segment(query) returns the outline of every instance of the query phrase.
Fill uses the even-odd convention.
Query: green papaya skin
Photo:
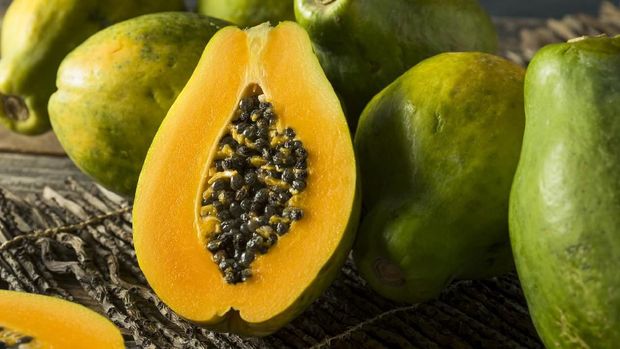
[[[49,113],[53,128],[64,149],[79,168],[104,186],[118,193],[129,195],[133,194],[146,153],[159,126],[173,102],[189,79],[209,39],[220,28],[226,26],[226,22],[186,12],[168,12],[141,16],[112,26],[94,35],[69,54],[62,63],[58,72],[57,90],[49,100]]]
[[[510,206],[510,229],[512,246],[518,272],[536,328],[547,348],[617,348],[620,341],[620,219],[620,137],[620,38],[595,37],[548,46],[539,51],[531,63],[526,77],[525,90],[526,126],[522,153],[512,191]]]
[[[48,131],[50,127],[47,107],[49,96],[53,93],[57,69],[61,61],[68,53],[91,35],[111,24],[146,13],[182,10],[184,6],[182,0],[110,0],[106,1],[88,0],[14,0],[8,10],[2,26],[2,42],[0,66],[0,125],[19,133],[33,135]]]
[[[295,20],[292,0],[198,0],[198,12],[208,16],[222,19],[230,22],[242,27],[251,27],[269,21],[274,25],[281,21],[290,20]]]
[[[487,278],[513,269],[508,232],[508,202],[512,180],[517,165],[524,125],[523,96],[524,69],[501,58],[486,53],[445,53],[423,61],[403,75],[372,99],[362,114],[355,138],[355,144],[361,171],[363,200],[367,213],[362,222],[354,249],[354,257],[361,274],[379,294],[397,301],[416,303],[435,298],[452,280]]]
[[[422,60],[443,52],[454,51],[479,51],[493,53],[497,50],[497,34],[490,18],[475,0],[295,0],[295,12],[297,21],[307,30],[313,41],[315,50],[328,77],[338,92],[342,94],[347,104],[349,123],[353,131],[361,111],[371,98],[400,75]]]

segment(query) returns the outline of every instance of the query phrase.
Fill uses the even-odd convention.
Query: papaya
[[[101,315],[81,305],[53,297],[13,291],[0,290],[0,348],[57,349],[86,348],[99,349],[120,349],[125,348],[122,334],[111,322]]]
[[[54,91],[56,73],[60,63],[67,54],[87,38],[101,29],[117,22],[146,13],[182,10],[184,6],[182,0],[114,0],[108,1],[86,0],[14,0],[8,9],[2,25],[2,42],[0,66],[0,124],[16,132],[33,135],[48,131],[50,127],[47,109],[48,99]]]
[[[297,21],[307,30],[314,44],[315,51],[327,75],[337,92],[341,94],[346,104],[351,131],[355,129],[360,113],[373,96],[410,68],[424,59],[446,51],[480,51],[492,53],[497,50],[497,35],[491,19],[475,0],[295,0],[295,12]]]
[[[267,23],[243,31],[235,27],[222,28],[209,42],[194,73],[166,116],[148,152],[139,180],[133,209],[134,239],[138,262],[149,283],[160,298],[180,316],[214,330],[254,336],[267,335],[282,327],[303,311],[334,280],[352,247],[360,210],[357,170],[352,142],[341,106],[315,55],[306,32],[294,22],[282,22],[273,28]]]
[[[104,186],[118,193],[129,195],[134,193],[140,171],[149,146],[161,122],[175,99],[189,79],[207,42],[218,29],[225,26],[226,22],[185,12],[170,12],[145,15],[122,22],[105,29],[94,35],[78,47],[64,59],[58,71],[57,86],[58,90],[51,96],[48,107],[52,126],[61,144],[69,156],[80,169]]]
[[[593,37],[547,46],[538,52],[529,66],[525,81],[525,100],[526,122],[522,153],[512,190],[510,205],[510,235],[518,273],[536,329],[547,348],[616,348],[620,340],[620,212],[620,93],[620,38]]]
[[[243,27],[250,27],[269,21],[273,24],[277,24],[280,21],[291,20],[295,19],[292,0],[198,0],[198,12],[204,15],[222,19]]]
[[[416,303],[434,298],[453,280],[487,278],[513,269],[508,230],[508,202],[512,180],[518,161],[524,125],[523,88],[524,69],[493,54],[471,53],[442,53],[415,66],[374,97],[362,114],[355,138],[355,145],[363,178],[361,187],[366,210],[354,248],[354,258],[361,274],[373,289],[383,296],[398,301]]]

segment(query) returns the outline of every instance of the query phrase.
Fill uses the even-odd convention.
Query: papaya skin
[[[360,213],[359,184],[353,146],[343,112],[337,97],[320,67],[306,32],[294,22],[283,22],[271,29],[267,23],[244,31],[234,27],[223,28],[210,40],[194,73],[165,118],[150,148],[139,180],[133,212],[134,240],[138,262],[151,286],[163,301],[182,317],[214,330],[252,336],[262,336],[275,332],[301,313],[319,296],[337,275],[352,246]],[[221,137],[248,86],[259,85],[273,107],[280,127],[292,127],[308,152],[308,171],[307,186],[294,205],[304,210],[304,218],[292,224],[290,231],[266,254],[258,256],[252,265],[253,277],[239,284],[228,284],[199,237],[204,220],[199,213],[205,184]],[[207,89],[214,81],[218,81],[219,89]],[[324,200],[327,192],[331,200]]]
[[[163,118],[191,75],[207,42],[219,28],[226,26],[226,22],[186,12],[168,12],[141,16],[112,26],[94,35],[68,55],[60,67],[57,80],[58,90],[50,97],[49,112],[54,131],[69,156],[80,169],[105,187],[122,194],[130,195],[134,193],[140,171],[149,146]]]
[[[524,72],[522,68],[499,57],[482,53],[447,53],[424,61],[407,72],[375,97],[364,110],[356,133],[355,144],[363,177],[363,200],[368,212],[363,220],[354,249],[355,261],[362,275],[377,292],[393,300],[416,303],[435,298],[452,280],[487,278],[513,269],[508,235],[507,216],[509,191],[519,155],[524,121],[522,88]]]
[[[547,348],[616,348],[620,339],[620,212],[620,118],[620,38],[594,37],[545,47],[537,53],[529,67],[525,83],[526,126],[522,154],[512,191],[510,206],[510,228],[512,245],[519,277],[537,330]]]
[[[0,326],[21,334],[34,337],[35,347],[44,349],[61,348],[121,349],[126,348],[120,331],[105,317],[81,305],[53,297],[14,291],[0,290]],[[27,344],[20,347],[29,347]]]
[[[292,0],[199,0],[198,5],[198,12],[205,15],[225,20],[235,24],[241,27],[251,27],[268,21],[275,25],[280,21],[291,20],[295,19]]]
[[[361,112],[373,96],[410,68],[424,59],[443,52],[454,51],[480,51],[494,53],[497,49],[497,34],[490,18],[475,0],[323,0],[295,0],[295,12],[297,21],[307,30],[314,44],[315,51],[329,79],[346,102],[350,126],[353,131]]]
[[[0,125],[19,133],[33,135],[43,133],[50,129],[47,107],[49,97],[53,93],[57,69],[61,61],[68,53],[91,35],[111,24],[139,15],[153,12],[183,10],[183,0],[114,0],[105,2],[93,0],[15,0],[9,7],[2,25],[2,42],[0,66]]]

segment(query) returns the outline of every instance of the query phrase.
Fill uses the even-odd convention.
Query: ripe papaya
[[[620,60],[620,38],[592,37],[548,46],[539,51],[533,59],[526,75],[525,88],[526,125],[522,153],[512,190],[510,206],[510,233],[518,273],[537,330],[547,348],[589,348],[606,349],[617,348],[620,341],[620,198]]]
[[[223,21],[184,12],[168,12],[141,16],[109,27],[92,36],[68,55],[59,68],[57,82],[58,90],[50,97],[49,110],[52,126],[59,140],[69,156],[80,169],[105,187],[122,194],[132,195],[148,148],[161,122],[193,71],[207,42],[218,29],[226,25]]]
[[[299,0],[295,0],[295,12],[297,21],[307,30],[314,44],[314,48],[325,71],[337,92],[341,94],[346,103],[349,123],[354,131],[361,111],[371,98],[400,75],[425,58],[447,51],[481,51],[493,53],[497,48],[497,36],[494,26],[489,17],[476,0]]]
[[[111,24],[146,13],[183,10],[183,0],[112,0],[108,1],[86,0],[14,0],[9,8],[2,24],[2,42],[0,66],[0,124],[16,132],[27,134],[39,134],[49,130],[50,126],[47,108],[48,100],[54,89],[54,83],[60,62],[68,53],[91,35]]]
[[[57,349],[83,348],[102,349],[120,349],[125,348],[121,333],[109,320],[84,306],[52,297],[13,291],[0,290],[0,348]]]
[[[139,181],[133,210],[134,240],[139,265],[158,296],[179,315],[212,329],[247,335],[266,335],[279,329],[299,314],[321,294],[338,273],[352,245],[359,215],[358,182],[353,145],[339,100],[321,69],[306,32],[293,22],[282,22],[273,29],[266,23],[245,31],[232,27],[221,29],[210,41],[194,73],[165,118],[149,150]]]
[[[363,220],[354,249],[354,256],[361,274],[378,293],[394,300],[415,303],[435,298],[451,280],[485,278],[508,271],[513,267],[508,234],[508,199],[513,176],[518,160],[524,124],[523,97],[523,69],[507,60],[485,53],[445,53],[421,62],[373,98],[362,114],[355,138],[355,144],[363,177],[363,200],[368,212]]]
[[[268,21],[275,25],[280,21],[290,20],[294,20],[293,0],[199,0],[198,5],[198,10],[200,14],[222,19],[243,27],[251,27],[262,23]]]

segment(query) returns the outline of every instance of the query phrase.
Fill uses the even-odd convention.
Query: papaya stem
[[[328,5],[336,1],[337,0],[317,0],[323,5]]]
[[[14,121],[24,121],[28,119],[30,115],[27,107],[23,98],[13,95],[1,95],[5,115],[10,119]]]

